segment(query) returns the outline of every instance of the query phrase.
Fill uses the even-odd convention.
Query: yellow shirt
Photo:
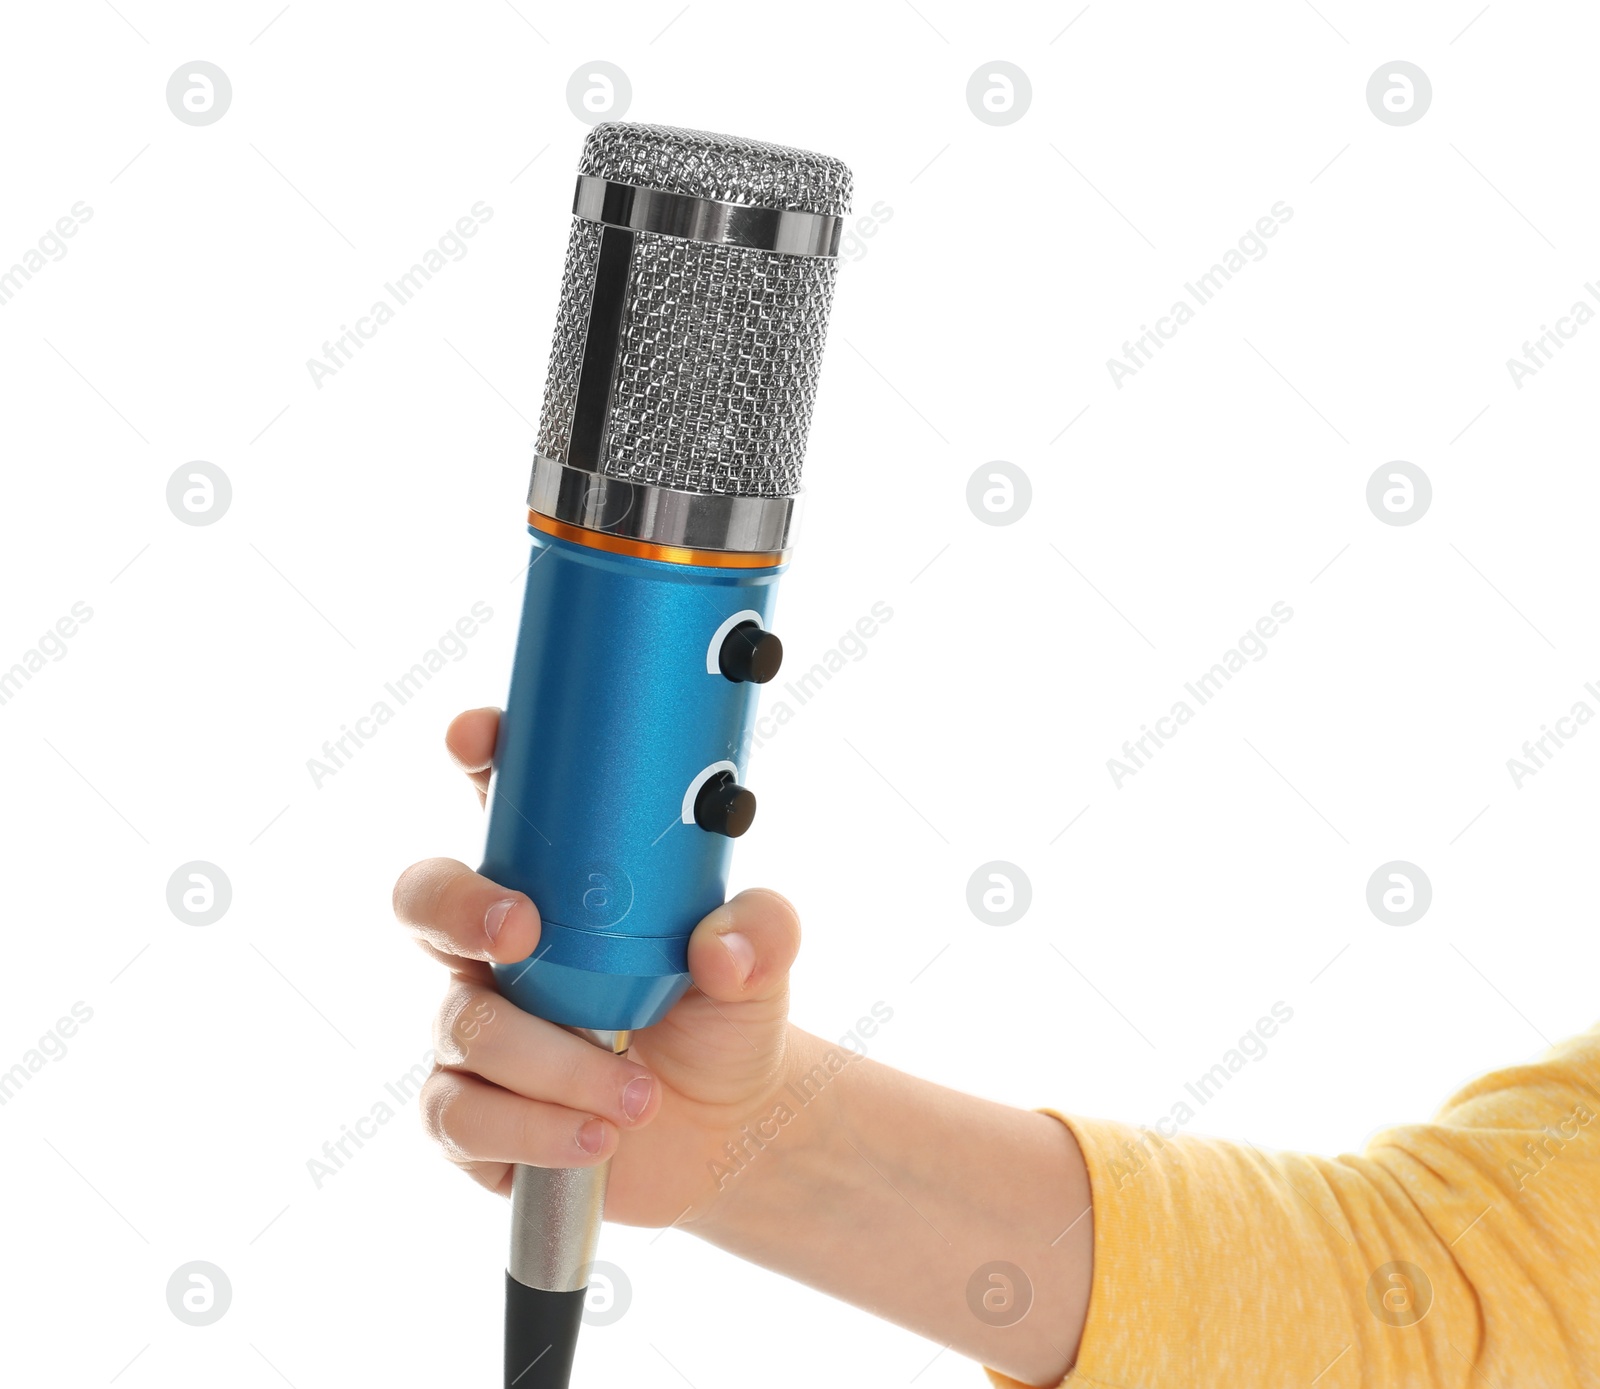
[[[1555,1047],[1543,1060],[1482,1076],[1449,1101],[1434,1122],[1385,1130],[1361,1154],[1333,1158],[1267,1152],[1239,1144],[1062,1116],[1083,1150],[1092,1186],[1094,1262],[1092,1293],[1076,1367],[1063,1383],[1075,1389],[1390,1389],[1593,1389],[1600,1384],[1600,1123],[1600,1032],[1598,1028]],[[994,1384],[1019,1389],[1015,1381],[990,1371]]]

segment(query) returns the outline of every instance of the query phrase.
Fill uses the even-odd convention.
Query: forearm
[[[767,1110],[754,1116],[735,1155],[715,1166],[716,1198],[691,1228],[710,1242],[895,1322],[1030,1384],[1056,1384],[1072,1364],[1084,1322],[1091,1278],[1093,1221],[1085,1163],[1069,1130],[1051,1118],[955,1092],[844,1052],[793,1028],[785,1081]],[[992,1279],[979,1272],[997,1264],[1015,1265],[1021,1279],[1002,1270]]]

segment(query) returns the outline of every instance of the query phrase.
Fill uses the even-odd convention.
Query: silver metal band
[[[574,215],[592,222],[699,241],[808,257],[834,257],[838,253],[844,218],[834,215],[723,202],[579,175],[573,205]]]
[[[521,1285],[550,1292],[570,1293],[584,1288],[597,1251],[610,1161],[598,1166],[578,1169],[548,1169],[517,1165],[514,1173],[512,1195],[512,1227],[508,1271]],[[625,1053],[631,1040],[629,1031],[601,1032],[575,1028],[570,1030],[599,1047],[617,1054]]]
[[[690,493],[612,477],[573,467],[543,456],[536,456],[528,496],[529,509],[551,519],[631,540],[683,548],[751,553],[778,553],[790,547],[798,531],[800,497],[762,497],[717,493]]]
[[[521,1285],[551,1292],[573,1292],[586,1286],[588,1273],[597,1252],[610,1160],[598,1167],[579,1169],[548,1169],[517,1165],[513,1177],[511,1242],[507,1270]]]

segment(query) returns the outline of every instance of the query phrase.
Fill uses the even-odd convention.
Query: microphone
[[[514,1004],[620,1055],[633,1031],[657,1023],[688,988],[687,939],[699,920],[724,901],[733,840],[751,828],[757,802],[745,782],[758,687],[778,673],[783,644],[770,627],[776,586],[794,544],[803,463],[851,190],[850,170],[833,158],[745,139],[659,126],[607,122],[591,130],[582,153],[528,501],[532,549],[511,684],[496,743],[483,874],[529,895],[542,914],[542,941],[528,961],[494,967],[500,993]],[[505,1384],[520,1389],[566,1389],[604,1204],[608,1165],[570,1170],[515,1168],[507,1283]]]

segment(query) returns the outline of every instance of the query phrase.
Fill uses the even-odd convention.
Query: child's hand
[[[692,1220],[717,1194],[709,1163],[725,1159],[724,1144],[784,1085],[793,1049],[787,1021],[788,973],[798,949],[800,926],[792,906],[775,892],[745,891],[701,921],[689,941],[688,960],[695,985],[661,1023],[637,1034],[627,1058],[612,1057],[561,1028],[523,1012],[497,994],[488,962],[521,962],[537,949],[541,924],[534,904],[453,860],[432,858],[404,871],[394,889],[395,913],[453,976],[435,1025],[436,1068],[420,1096],[425,1123],[450,1158],[486,1187],[509,1195],[512,1163],[552,1167],[589,1167],[614,1154],[605,1214],[622,1223],[660,1226]],[[458,716],[447,731],[447,747],[485,798],[499,717],[497,710],[479,709]]]

